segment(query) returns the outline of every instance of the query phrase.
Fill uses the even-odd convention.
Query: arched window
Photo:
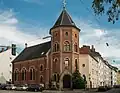
[[[26,80],[26,69],[23,69],[22,72],[22,80]]]
[[[34,68],[30,68],[30,80],[35,80],[35,69]]]
[[[76,44],[75,42],[74,47],[74,51],[77,52],[78,52],[77,42]]]
[[[40,65],[40,71],[43,71],[43,65]]]
[[[65,67],[68,67],[69,63],[69,58],[65,58]]]
[[[64,41],[64,51],[68,52],[72,49],[70,49],[70,44],[67,40],[65,43]]]
[[[58,75],[54,74],[54,81],[57,81],[57,76]]]
[[[60,75],[58,74],[57,74],[57,79],[58,83],[60,79]]]
[[[75,59],[75,65],[76,71],[78,68],[78,61],[79,60]]]
[[[53,62],[53,71],[54,73],[57,69],[57,63],[58,59],[56,57]]]
[[[68,32],[65,32],[65,35],[68,36]]]
[[[14,79],[16,81],[18,81],[19,75],[19,71],[17,69],[15,70]]]
[[[59,51],[59,44],[57,43],[55,43],[53,47],[53,51],[55,52]]]
[[[40,76],[40,83],[43,83],[43,76]]]

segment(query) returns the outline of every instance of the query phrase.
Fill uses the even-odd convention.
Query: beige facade
[[[117,76],[117,84],[120,85],[120,71],[118,71]]]
[[[87,88],[97,88],[98,86],[98,61],[94,58],[88,54],[80,54],[80,64],[79,65],[80,69],[79,70],[82,76],[85,75],[86,76],[87,84]]]
[[[90,46],[85,46],[84,44],[84,46],[80,48],[80,55],[79,60],[80,60],[79,64],[80,62],[79,66],[80,68],[79,70],[82,76],[85,75],[86,77],[87,83],[87,87],[90,88],[96,88],[100,86],[111,86],[112,79],[111,76],[112,78],[111,70],[111,66],[108,62],[104,60],[98,52],[96,52],[94,46],[93,48],[93,45],[91,49]]]

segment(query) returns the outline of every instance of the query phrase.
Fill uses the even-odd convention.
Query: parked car
[[[113,88],[120,88],[120,85],[114,85]]]
[[[98,91],[102,92],[107,91],[107,87],[103,86],[99,86]]]
[[[98,91],[101,91],[102,92],[110,90],[112,87],[110,86],[99,86]]]
[[[43,87],[41,85],[37,84],[30,84],[32,85],[28,85],[28,91],[35,91],[35,92],[39,91],[43,91]]]
[[[6,90],[6,88],[7,84],[1,84],[0,87],[0,89],[5,90]]]
[[[17,85],[16,88],[16,90],[20,91],[24,91],[28,89],[28,86],[26,85]]]
[[[16,86],[12,84],[8,84],[6,87],[7,90],[15,90],[16,88]]]

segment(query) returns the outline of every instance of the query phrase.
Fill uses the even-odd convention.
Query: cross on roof
[[[63,9],[67,8],[66,7],[66,3],[67,5],[66,0],[63,0]]]

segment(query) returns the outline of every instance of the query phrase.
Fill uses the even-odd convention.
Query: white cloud
[[[95,45],[96,50],[101,53],[102,56],[108,58],[108,61],[111,57],[112,60],[110,61],[115,60],[117,59],[117,63],[119,59],[119,63],[120,61],[120,41],[119,36],[120,32],[119,31],[120,29],[100,29],[100,27],[91,23],[90,21],[83,20],[79,18],[74,18],[76,23],[79,27],[80,29],[81,27],[80,38],[80,46],[85,45],[83,44],[91,45]],[[109,45],[108,47],[106,44],[107,42]]]
[[[0,45],[10,45],[11,43],[15,43],[22,46],[27,42],[28,44],[28,46],[36,44],[42,42],[44,42],[44,40],[38,39],[36,42],[36,38],[37,38],[39,37],[34,34],[29,34],[22,31],[16,26],[19,22],[19,21],[15,16],[14,12],[10,10],[8,12],[8,10],[6,11],[0,11]],[[34,42],[29,42],[32,41]]]
[[[104,30],[99,28],[96,24],[92,24],[92,22],[84,20],[82,20],[79,18],[73,18],[75,19],[75,23],[78,25],[81,30],[80,35],[80,46],[82,46],[84,44],[91,45],[95,45],[96,50],[100,52],[101,53],[103,57],[112,58],[115,60],[119,61],[120,59],[120,41],[119,36],[120,32],[119,31],[120,29],[106,29]],[[24,45],[27,41],[28,45],[29,46],[34,45],[40,43],[45,42],[51,39],[41,40],[43,39],[37,39],[40,37],[36,35],[32,33],[33,34],[24,33],[27,31],[22,31],[15,25],[19,24],[19,20],[15,17],[15,13],[11,10],[7,11],[1,11],[0,9],[0,45],[11,45],[9,44],[14,43],[22,45]],[[47,29],[40,28],[37,30],[45,30]],[[109,46],[106,46],[106,43],[109,43]],[[42,34],[41,37],[47,36]],[[43,32],[45,31],[41,31]]]
[[[16,18],[12,18],[7,20],[3,23],[10,24],[14,24],[18,23],[18,20]]]
[[[0,24],[17,24],[18,22],[18,20],[14,17],[15,15],[12,10],[11,8],[10,10],[2,11],[1,9],[0,14]]]

